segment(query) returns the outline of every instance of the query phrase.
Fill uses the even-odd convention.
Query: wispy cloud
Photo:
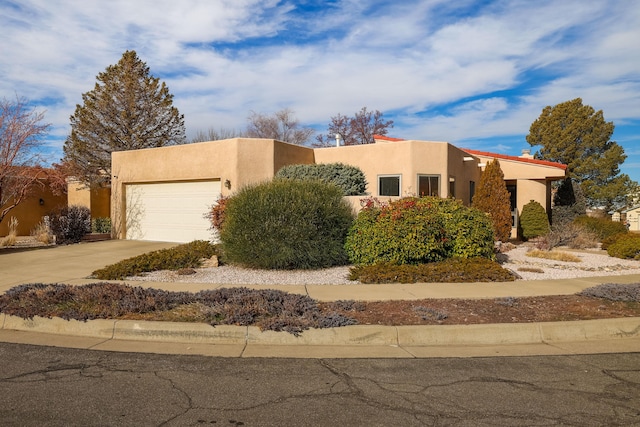
[[[483,1],[409,0],[404,2],[341,0],[328,1],[222,0],[79,2],[75,0],[6,0],[0,4],[1,39],[5,60],[0,63],[0,97],[25,96],[47,111],[47,120],[53,124],[50,142],[58,153],[69,128],[69,118],[84,92],[92,89],[97,74],[118,61],[125,50],[134,48],[155,75],[166,81],[181,112],[185,114],[189,134],[212,127],[243,127],[250,111],[270,112],[287,106],[293,109],[302,122],[323,130],[333,114],[352,114],[363,106],[380,110],[397,123],[393,133],[400,137],[445,140],[480,149],[497,149],[520,153],[527,131],[544,106],[580,97],[617,124],[616,137],[630,156],[622,169],[639,181],[640,146],[640,43],[640,3],[614,1]]]

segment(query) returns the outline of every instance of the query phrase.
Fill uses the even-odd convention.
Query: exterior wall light
[[[231,183],[229,179],[226,179],[224,182],[224,184],[225,188],[230,189],[231,187]]]

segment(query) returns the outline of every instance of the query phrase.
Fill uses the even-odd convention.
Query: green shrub
[[[332,183],[341,188],[345,196],[357,195],[361,195],[365,194],[367,184],[364,173],[357,167],[338,163],[330,164],[311,164],[289,165],[282,167],[276,174],[275,178],[280,178],[304,180],[319,180],[326,183]]]
[[[111,233],[111,218],[107,217],[102,217],[100,218],[94,218],[92,221],[91,228],[93,233]]]
[[[623,233],[628,231],[625,225],[621,222],[614,222],[607,218],[603,218],[584,216],[579,216],[573,222],[583,226],[588,230],[596,234],[601,241],[615,234]]]
[[[640,237],[636,237],[632,234],[630,232],[628,237],[620,238],[615,242],[607,246],[607,252],[610,256],[623,259],[640,259]]]
[[[540,203],[534,200],[532,200],[523,207],[519,223],[522,231],[522,235],[525,239],[529,239],[546,235],[550,230],[549,220],[545,210]]]
[[[348,260],[344,247],[344,243],[347,232],[353,220],[352,208],[343,198],[342,192],[337,186],[316,181],[304,181],[285,179],[276,179],[270,182],[255,186],[244,188],[228,200],[225,212],[225,223],[220,236],[225,257],[228,261],[253,268],[280,269],[313,269],[345,264]]]
[[[89,208],[83,206],[71,205],[57,210],[49,215],[50,232],[56,237],[56,243],[76,243],[81,241],[83,236],[91,231],[91,218]]]
[[[640,234],[636,234],[625,231],[625,232],[614,234],[602,240],[601,245],[601,249],[607,250],[609,246],[619,241],[625,239],[640,239]]]
[[[349,279],[368,284],[395,283],[438,283],[461,282],[492,282],[515,281],[515,276],[510,271],[503,268],[496,262],[485,258],[451,258],[446,260],[434,263],[414,265],[400,265],[392,263],[383,262],[372,265],[362,265],[351,268]]]
[[[177,270],[183,268],[194,268],[200,266],[202,259],[210,258],[214,255],[219,255],[217,247],[206,241],[194,241],[173,248],[158,250],[127,259],[93,272],[91,277],[102,280],[121,280],[127,277],[136,276],[146,272],[162,270]]]
[[[361,210],[347,237],[345,247],[352,263],[360,265],[370,265],[382,262],[390,262],[396,264],[419,264],[440,261],[453,256],[467,258],[480,256],[490,258],[494,256],[494,243],[492,225],[488,217],[478,210],[465,207],[458,201],[433,197],[404,198],[382,206],[371,204]]]

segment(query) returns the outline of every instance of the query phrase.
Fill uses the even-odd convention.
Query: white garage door
[[[197,182],[176,182],[145,184],[132,184],[126,186],[126,238],[136,240],[179,242],[189,242],[195,240],[210,240],[212,235],[209,220],[204,217],[211,205],[215,203],[221,192],[220,181],[199,181]]]

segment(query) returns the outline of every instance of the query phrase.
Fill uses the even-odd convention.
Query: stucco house
[[[640,205],[636,205],[622,212],[622,213],[626,215],[626,219],[628,226],[629,231],[640,231]]]
[[[487,160],[498,158],[505,176],[506,183],[511,192],[515,219],[523,206],[531,200],[536,200],[549,210],[551,205],[551,182],[565,177],[566,166],[556,163],[535,160],[531,156],[517,157],[460,149],[446,142],[409,140],[376,136],[376,144],[317,148],[295,145],[270,139],[239,138],[131,151],[113,152],[112,158],[111,213],[114,238],[184,242],[211,237],[210,225],[204,215],[220,195],[229,195],[246,185],[270,180],[281,167],[292,164],[334,163],[339,162],[359,167],[364,173],[368,182],[367,193],[380,199],[390,199],[410,195],[436,195],[442,197],[454,197],[469,205]],[[359,197],[350,197],[355,209],[359,208]]]
[[[0,236],[6,236],[9,232],[9,224],[11,217],[15,217],[18,222],[16,233],[20,236],[29,236],[32,230],[51,212],[66,205],[67,199],[66,194],[57,194],[51,189],[48,178],[41,178],[38,183],[34,185],[26,198],[22,200],[19,204],[9,211],[0,225]],[[9,200],[7,204],[0,207],[0,209],[4,209],[15,200]],[[43,171],[40,169],[33,169],[38,170]]]

